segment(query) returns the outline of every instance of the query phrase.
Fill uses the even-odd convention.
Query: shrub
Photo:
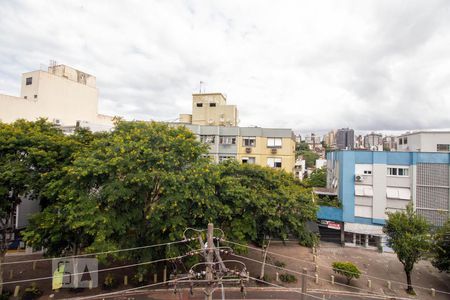
[[[276,261],[275,260],[274,265],[279,268],[283,268],[287,265],[283,262],[281,261]]]
[[[288,283],[292,283],[297,282],[297,278],[294,275],[286,273],[285,274],[281,274],[279,277],[279,279],[283,282]]]
[[[352,263],[350,262],[333,262],[332,265],[333,271],[338,274],[345,276],[347,280],[347,284],[350,284],[351,279],[354,278],[359,278],[361,274],[360,270]]]
[[[30,287],[26,288],[23,295],[22,296],[22,300],[31,300],[39,298],[43,293],[39,288],[36,283],[32,283]]]
[[[105,278],[103,284],[103,289],[108,290],[116,288],[118,286],[118,282],[116,278],[110,273],[108,273]]]
[[[145,277],[143,273],[142,272],[138,272],[132,276],[131,279],[131,284],[137,287],[143,286],[145,283]]]

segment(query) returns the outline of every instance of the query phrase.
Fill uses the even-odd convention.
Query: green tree
[[[303,181],[304,184],[309,187],[326,187],[327,175],[327,171],[325,167],[317,169],[315,169],[310,175],[310,176]]]
[[[343,275],[347,280],[347,284],[350,284],[351,279],[355,278],[359,278],[361,274],[361,272],[357,267],[357,266],[350,262],[333,262],[332,265],[333,271],[338,274]]]
[[[25,196],[29,200],[39,201],[43,205],[49,201],[50,194],[47,194],[47,188],[52,180],[59,177],[62,166],[70,162],[72,153],[77,144],[75,140],[67,137],[55,126],[43,119],[33,122],[19,120],[11,124],[0,123],[0,282],[2,278],[1,262],[3,262],[9,242],[8,238],[15,230],[12,217],[17,207]]]
[[[314,151],[310,150],[308,144],[305,142],[301,142],[296,145],[296,157],[302,156],[305,161],[306,166],[307,168],[311,168],[315,166],[315,162],[320,156],[316,153]]]
[[[432,248],[434,256],[432,262],[433,266],[437,268],[439,271],[444,272],[450,273],[450,219],[448,219],[443,227],[439,228],[433,238],[433,248]]]
[[[429,229],[429,225],[425,219],[415,213],[412,203],[406,207],[406,211],[401,211],[390,213],[388,213],[388,219],[383,230],[387,234],[388,240],[388,244],[395,252],[399,260],[403,265],[407,281],[407,292],[414,295],[414,290],[412,286],[411,275],[415,263],[416,263],[425,255],[430,248]]]

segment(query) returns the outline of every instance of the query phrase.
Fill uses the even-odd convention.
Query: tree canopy
[[[327,173],[327,171],[325,167],[317,169],[315,169],[310,175],[310,176],[303,181],[304,184],[309,187],[326,187]]]
[[[195,135],[184,127],[171,126],[155,122],[132,122],[118,121],[114,132],[93,137],[88,144],[74,154],[72,163],[62,168],[62,175],[51,184],[55,197],[53,202],[31,220],[31,224],[24,234],[25,238],[30,245],[37,247],[45,247],[50,255],[65,253],[76,253],[82,248],[88,251],[99,251],[142,246],[182,239],[184,229],[188,227],[203,228],[210,222],[223,229],[229,238],[240,242],[260,240],[264,235],[283,238],[291,234],[307,245],[314,241],[314,236],[306,229],[305,222],[315,219],[316,209],[310,195],[292,175],[278,170],[252,165],[242,165],[232,161],[214,165],[207,157],[207,148],[197,140]],[[139,259],[178,254],[186,248],[175,247],[129,252],[128,258]]]
[[[449,218],[442,227],[437,229],[437,231],[434,236],[433,241],[434,242],[433,247],[433,258],[432,262],[433,266],[437,268],[439,271],[444,272],[450,273],[450,220]]]
[[[391,213],[388,213],[388,219],[384,228],[384,232],[387,234],[388,240],[388,244],[395,252],[400,262],[403,264],[405,273],[407,278],[407,292],[413,294],[414,292],[411,281],[411,273],[415,264],[425,255],[430,248],[429,233],[429,225],[425,219],[418,215],[415,212],[412,204],[408,204],[405,211],[399,211]]]

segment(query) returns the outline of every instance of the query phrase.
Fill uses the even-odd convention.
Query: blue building
[[[323,191],[316,191],[316,194],[336,195],[340,203],[340,207],[321,206],[318,215],[318,219],[340,224],[340,237],[341,243],[348,245],[379,248],[385,248],[385,237],[382,231],[386,218],[386,212],[404,210],[407,204],[412,202],[418,213],[424,217],[432,224],[436,226],[442,225],[449,218],[450,202],[450,153],[400,152],[370,151],[335,151],[327,154],[327,189]]]

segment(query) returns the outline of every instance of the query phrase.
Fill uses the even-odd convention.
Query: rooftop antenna
[[[204,85],[203,87],[204,83],[203,81],[200,81],[199,88],[199,92],[201,95],[202,91],[202,86],[203,88],[203,93],[204,91]]]
[[[50,60],[49,64],[50,68],[52,71],[53,74],[55,72],[54,68],[57,64],[56,60]]]

